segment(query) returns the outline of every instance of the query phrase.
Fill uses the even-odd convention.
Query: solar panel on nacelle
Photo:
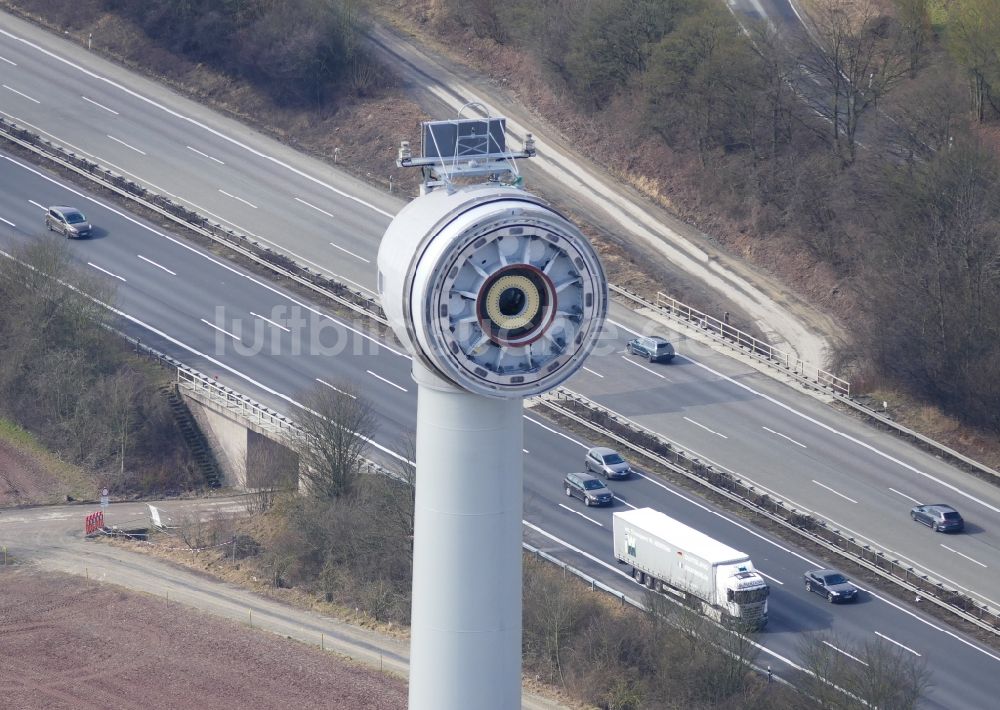
[[[422,153],[424,157],[447,159],[468,158],[487,156],[500,156],[506,152],[505,127],[506,119],[502,117],[483,119],[465,119],[423,122],[422,127]]]

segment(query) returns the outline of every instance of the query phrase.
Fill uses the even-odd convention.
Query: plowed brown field
[[[22,568],[0,567],[0,705],[7,710],[35,709],[80,710],[187,708],[195,709],[324,708],[403,710],[406,705],[406,682],[290,640],[219,619],[161,599],[70,576]]]

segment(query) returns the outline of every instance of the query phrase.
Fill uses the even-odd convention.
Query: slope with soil
[[[5,708],[91,709],[158,707],[243,708],[331,707],[401,710],[406,706],[406,681],[361,667],[348,661],[292,641],[185,609],[183,614],[177,604],[65,575],[10,567],[0,569],[0,694]]]

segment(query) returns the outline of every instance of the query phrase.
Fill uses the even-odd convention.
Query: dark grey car
[[[638,355],[644,357],[650,362],[671,362],[675,355],[674,348],[670,342],[663,338],[658,336],[652,336],[650,337],[640,337],[629,341],[626,345],[626,349],[628,353]]]
[[[51,231],[59,232],[68,238],[82,238],[89,237],[92,232],[92,226],[81,211],[75,208],[64,206],[50,206],[47,211],[45,220],[47,228]]]
[[[628,477],[631,472],[630,466],[622,456],[612,449],[605,447],[594,447],[588,451],[585,460],[587,472],[603,475],[607,479],[620,479]]]
[[[910,514],[912,519],[930,527],[936,532],[961,532],[964,528],[964,520],[957,510],[946,504],[931,504],[914,507]]]
[[[564,485],[566,496],[581,498],[587,506],[598,505],[611,505],[613,501],[613,494],[603,481],[589,473],[570,473],[565,476]]]
[[[830,603],[847,602],[855,602],[858,597],[858,589],[840,572],[830,569],[808,570],[804,575],[805,587],[806,591],[813,592],[825,597]]]

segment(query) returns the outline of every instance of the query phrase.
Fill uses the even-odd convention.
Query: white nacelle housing
[[[412,201],[397,215],[383,236],[378,255],[378,289],[389,322],[410,353],[449,381],[472,393],[495,397],[524,397],[552,389],[576,371],[597,340],[607,309],[607,285],[597,255],[580,231],[539,199],[517,188],[494,185],[478,185],[451,190],[436,189]]]

